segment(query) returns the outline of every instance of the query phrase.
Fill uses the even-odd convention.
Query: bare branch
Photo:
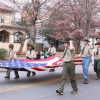
[[[51,14],[48,18],[44,19],[44,21],[38,22],[36,23],[42,23],[50,19],[54,13],[58,11],[61,7],[63,7],[65,3],[69,1],[70,0],[66,0],[65,2],[56,9],[54,10],[53,11]],[[50,12],[49,10],[47,13],[46,12],[44,16]],[[56,5],[51,9],[54,9],[54,7],[58,6]],[[40,19],[39,17],[38,20]]]

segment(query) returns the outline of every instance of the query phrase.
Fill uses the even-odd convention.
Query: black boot
[[[10,76],[6,76],[3,78],[10,79]]]
[[[27,73],[27,77],[30,77],[31,72],[29,70]]]
[[[27,77],[30,77],[30,74],[27,74]]]
[[[61,95],[63,95],[63,92],[59,90],[56,90],[56,94],[57,93]]]
[[[20,77],[18,76],[17,76],[13,79],[18,79]]]
[[[35,76],[37,74],[34,72],[32,72],[32,76]]]
[[[49,72],[55,72],[55,69],[50,69]]]

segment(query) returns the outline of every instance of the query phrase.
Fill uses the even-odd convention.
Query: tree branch
[[[44,21],[38,22],[36,23],[42,23],[50,19],[54,13],[58,11],[61,7],[63,7],[65,3],[69,1],[70,0],[66,0],[66,1],[55,10],[54,10],[50,16],[46,19]],[[45,16],[47,14],[46,12]],[[56,5],[55,4],[55,6],[56,6]],[[49,11],[48,10],[48,12],[49,12]],[[39,19],[38,18],[38,20],[39,20]]]

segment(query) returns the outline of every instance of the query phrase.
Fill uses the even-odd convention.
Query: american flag
[[[20,71],[44,71],[49,70],[53,68],[61,67],[63,63],[63,60],[61,60],[57,57],[56,56],[52,56],[50,57],[45,59],[35,60],[20,60],[5,62],[0,62],[0,67],[2,68],[14,70],[14,69],[18,69]],[[74,60],[75,64],[76,65],[81,65],[82,63],[82,59],[76,59]]]

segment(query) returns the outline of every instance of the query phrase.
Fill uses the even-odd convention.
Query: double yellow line
[[[0,94],[3,93],[17,90],[28,88],[37,86],[47,84],[54,83],[60,81],[60,79],[54,79],[56,80],[46,81],[42,82],[33,84],[29,84],[20,86],[12,87],[13,88],[8,88],[0,90]]]
[[[33,84],[29,84],[20,86],[13,87],[0,90],[0,94],[3,93],[9,92],[17,90],[19,90],[32,87],[43,85],[48,84],[54,83],[60,81],[62,79],[53,79],[55,80],[46,81],[38,83]],[[83,75],[79,75],[75,78],[81,78],[82,76]],[[69,81],[69,78],[68,79]]]

